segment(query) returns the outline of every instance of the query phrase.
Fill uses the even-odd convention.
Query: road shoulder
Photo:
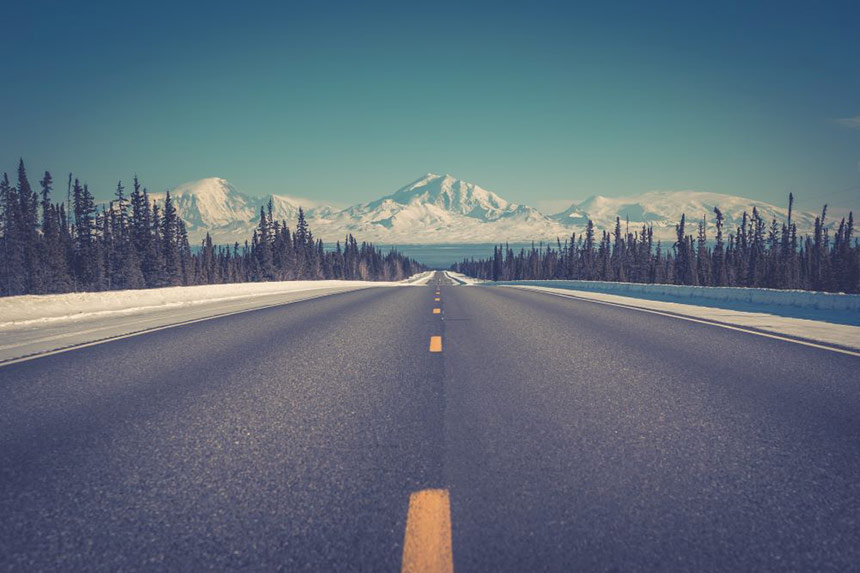
[[[803,342],[814,343],[860,356],[860,327],[814,320],[785,317],[765,313],[740,311],[672,302],[655,301],[618,295],[539,286],[527,286],[499,285],[503,288],[513,288],[541,292],[552,295],[626,307],[633,309],[653,312],[711,323],[720,326],[733,327],[787,338]]]

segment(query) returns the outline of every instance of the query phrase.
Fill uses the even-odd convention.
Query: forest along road
[[[365,289],[208,320],[0,367],[0,569],[221,569],[392,570],[427,567],[465,571],[584,570],[848,570],[860,563],[860,359],[849,355],[664,316],[515,289],[438,285],[425,287]]]

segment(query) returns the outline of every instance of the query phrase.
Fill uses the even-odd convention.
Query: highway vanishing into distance
[[[456,570],[461,571],[680,570],[856,570],[860,561],[860,357],[655,314],[504,287],[454,286],[439,272],[428,286],[364,289],[182,325],[0,367],[0,570],[175,570],[226,569],[336,571]]]

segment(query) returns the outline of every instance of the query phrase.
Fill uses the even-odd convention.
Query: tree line
[[[756,287],[854,293],[860,292],[860,245],[854,235],[853,212],[839,223],[832,235],[825,225],[827,205],[815,220],[813,234],[800,237],[792,219],[793,197],[790,193],[787,221],[765,221],[755,207],[749,215],[745,212],[740,225],[734,230],[724,229],[724,216],[718,207],[714,208],[716,235],[714,242],[708,240],[706,217],[698,221],[695,234],[689,233],[685,214],[676,226],[676,239],[673,244],[665,246],[653,239],[653,227],[645,226],[632,233],[617,217],[614,232],[603,231],[598,237],[592,220],[588,221],[585,231],[562,242],[523,249],[516,253],[507,245],[496,245],[492,258],[468,259],[454,265],[451,269],[473,277],[488,280],[588,280],[686,285]]]
[[[87,185],[69,175],[65,201],[53,202],[54,183],[51,174],[46,171],[36,192],[30,182],[22,159],[18,166],[16,183],[12,183],[6,172],[0,181],[0,296],[146,288],[173,286],[304,279],[400,280],[424,269],[420,264],[394,250],[385,253],[370,243],[359,243],[351,234],[330,249],[314,237],[300,208],[296,228],[292,232],[286,222],[274,220],[271,203],[261,210],[259,223],[249,243],[217,246],[208,234],[197,249],[191,248],[185,223],[179,216],[168,191],[161,205],[151,199],[135,175],[129,195],[120,181],[113,198],[107,205],[97,205]]]

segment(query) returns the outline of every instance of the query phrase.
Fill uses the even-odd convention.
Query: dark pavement
[[[410,493],[426,488],[450,490],[454,565],[459,571],[612,570],[851,570],[860,562],[860,358],[654,314],[506,288],[445,286],[437,304],[431,287],[380,288],[345,293],[205,321],[0,367],[0,568],[12,570],[247,569],[398,571]],[[441,334],[444,351],[430,354],[428,340]]]

